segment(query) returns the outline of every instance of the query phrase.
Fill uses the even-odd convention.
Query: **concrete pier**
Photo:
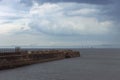
[[[79,51],[67,50],[43,50],[29,51],[30,50],[23,51],[18,50],[20,49],[16,49],[15,52],[8,52],[0,53],[0,70],[12,68],[14,68],[27,65],[38,63],[42,62],[46,62],[50,61],[63,59],[67,58],[80,57],[80,53]]]

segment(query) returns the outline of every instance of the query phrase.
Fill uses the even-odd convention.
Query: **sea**
[[[88,49],[73,49],[80,51],[81,55],[81,57],[72,58],[60,60],[48,62],[35,64],[27,66],[16,68],[15,69],[3,70],[0,71],[0,80],[120,80],[120,49],[106,48],[102,49],[90,48]]]

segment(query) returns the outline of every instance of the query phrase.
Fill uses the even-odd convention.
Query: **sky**
[[[119,0],[11,0],[0,0],[0,46],[29,46],[33,47],[37,46],[42,47],[78,47],[76,48],[83,47],[111,47],[120,48],[120,36],[119,38],[120,32],[119,33],[120,27],[120,15],[119,17],[120,12],[119,8],[120,2]]]

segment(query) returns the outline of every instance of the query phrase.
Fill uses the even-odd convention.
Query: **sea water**
[[[34,64],[29,66],[21,67],[14,69],[4,70],[0,71],[0,80],[120,80],[120,49],[79,49],[79,50],[81,53],[81,57],[72,58],[49,62]]]

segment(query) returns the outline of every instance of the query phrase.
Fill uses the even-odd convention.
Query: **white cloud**
[[[50,14],[51,16],[51,14],[60,10],[61,10],[61,7],[55,4],[46,3],[42,5],[39,6],[39,4],[35,3],[33,7],[31,8],[30,13],[31,14],[39,14],[41,16],[46,16],[46,14]]]
[[[30,11],[31,19],[32,29],[37,29],[37,31],[41,31],[49,34],[56,34],[54,35],[60,34],[58,35],[63,34],[67,34],[65,35],[74,34],[104,34],[108,32],[109,32],[110,27],[113,25],[112,21],[107,20],[105,21],[101,21],[97,18],[99,17],[90,16],[92,17],[80,16],[81,15],[69,16],[68,16],[63,13],[70,12],[67,10],[68,11],[64,10],[72,6],[71,4],[69,7],[69,2],[63,5],[68,5],[64,8],[63,6],[60,6],[61,4],[60,5],[58,4],[45,3],[41,5],[36,5],[36,4],[32,7]],[[93,7],[91,10],[88,6],[88,8],[84,7],[83,7],[80,9],[78,8],[77,10],[73,10],[73,11],[70,10],[71,13],[68,14],[81,14],[88,15],[93,13],[95,14],[93,15],[98,15],[96,14],[95,13],[99,12],[100,11]],[[80,5],[82,4],[77,4],[76,2],[76,5]]]
[[[0,35],[3,34],[12,34],[21,30],[22,26],[18,24],[10,23],[6,23],[8,24],[1,24],[0,27]]]
[[[15,18],[16,17],[20,17],[22,18],[15,20],[10,20],[12,21],[14,22],[10,23],[2,24],[3,23],[9,21],[9,20],[5,19],[0,19],[1,23],[1,33],[2,34],[6,33],[11,32],[15,29],[16,31],[19,31],[21,27],[21,26],[25,28],[26,29],[30,28],[35,30],[35,28],[38,32],[42,32],[46,34],[60,35],[64,35],[81,34],[103,34],[109,32],[110,27],[113,25],[112,21],[107,20],[105,21],[99,21],[98,17],[92,16],[90,15],[92,14],[97,15],[98,12],[100,12],[98,8],[97,10],[96,7],[92,5],[91,6],[87,4],[86,6],[82,4],[74,3],[63,3],[65,4],[59,3],[56,4],[52,3],[45,3],[40,5],[36,3],[35,3],[30,10],[29,13],[22,11],[17,12],[17,10],[13,8],[8,6],[6,8],[4,5],[0,6],[0,11],[1,9],[0,16],[4,18],[9,17]],[[69,9],[73,7],[74,4],[76,7],[74,6],[75,9],[71,10]],[[71,14],[75,16],[69,16],[64,13]],[[84,15],[89,15],[89,17],[83,16]],[[5,10],[1,8],[5,8],[7,10]],[[80,8],[77,6],[81,6]],[[81,14],[83,15],[78,15]],[[16,30],[17,28],[18,30]]]
[[[21,32],[25,30],[29,30],[30,28],[25,24],[30,20],[26,19],[19,19],[15,20],[14,19],[12,20],[11,20],[7,19],[9,20],[5,19],[0,19],[1,23],[0,24],[0,35],[9,34],[14,34],[18,32]],[[13,18],[14,18],[14,17],[13,16]]]
[[[91,15],[96,14],[99,12],[98,10],[93,8],[94,9],[88,8],[84,8],[82,9],[77,10],[73,11],[70,11],[72,12],[68,14],[71,15],[90,15],[93,14]]]
[[[30,9],[24,6],[25,5],[20,6],[20,4],[16,2],[16,4],[14,3],[10,3],[9,6],[4,5],[0,5],[0,38],[2,38],[2,40],[0,40],[0,44],[13,45],[32,45],[51,46],[71,46],[88,45],[92,45],[102,44],[102,41],[98,42],[90,42],[89,36],[88,35],[101,34],[103,35],[109,32],[111,28],[114,24],[111,20],[99,20],[99,17],[103,17],[101,16],[97,17],[92,15],[97,15],[100,11],[100,10],[96,8],[97,7],[89,4],[85,5],[78,3],[51,3],[37,4],[33,5]],[[88,43],[86,41],[80,42],[81,38],[80,36],[77,35],[82,35],[82,36],[87,35],[87,36],[88,38],[83,39],[83,40],[88,39]],[[70,35],[70,40],[68,42],[68,38],[69,36],[61,36],[64,35]],[[20,17],[22,18],[14,19],[10,19],[13,18],[17,18],[15,17]],[[23,31],[28,30],[28,33],[27,33]],[[18,32],[20,34],[15,34]],[[76,44],[74,40],[78,41],[76,42]],[[12,34],[13,35],[8,35],[8,34]],[[53,36],[53,35],[57,35],[58,36]],[[59,39],[56,38],[60,37],[59,38]],[[94,40],[94,38],[91,39]]]
[[[18,0],[14,0],[12,3],[11,0],[2,0],[0,3],[0,35],[9,34],[13,34],[17,32],[21,32],[20,31],[28,29],[28,26],[24,25],[29,21],[27,17],[28,17],[26,13],[28,12],[22,11],[17,9],[18,7],[17,6],[21,7],[19,3],[18,4]]]

